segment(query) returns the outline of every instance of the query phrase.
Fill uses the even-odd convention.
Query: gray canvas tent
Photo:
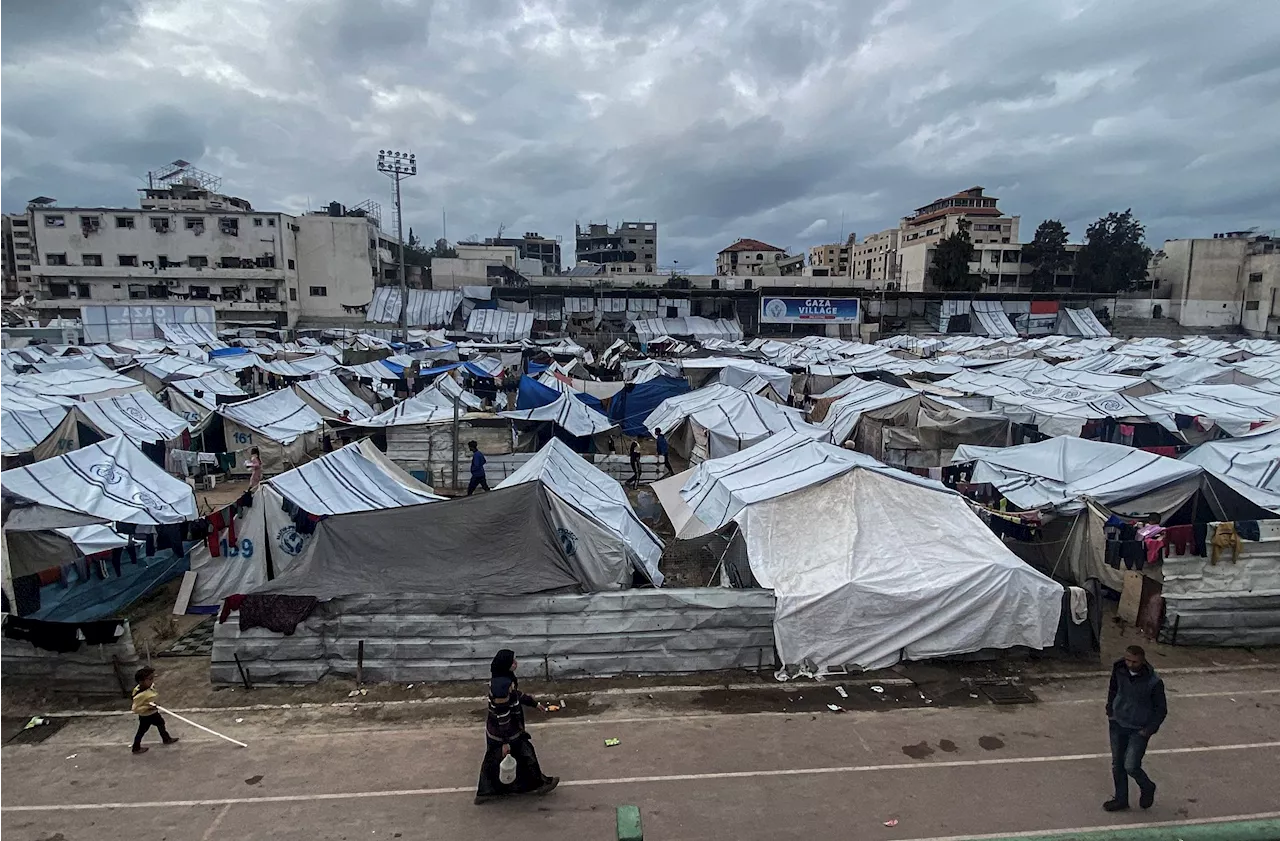
[[[340,515],[321,520],[309,545],[284,574],[250,592],[313,596],[322,600],[361,595],[487,595],[510,596],[544,593],[578,593],[588,591],[587,580],[607,573],[593,568],[598,561],[583,549],[593,543],[607,542],[611,537],[587,532],[604,528],[555,498],[541,482],[531,482],[485,494],[449,501]]]

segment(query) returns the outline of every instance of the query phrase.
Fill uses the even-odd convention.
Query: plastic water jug
[[[499,778],[501,783],[505,785],[509,785],[515,782],[517,771],[517,763],[513,755],[509,754],[503,758],[500,764],[499,771]]]

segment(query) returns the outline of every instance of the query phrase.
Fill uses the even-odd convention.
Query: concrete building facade
[[[1276,335],[1280,324],[1280,312],[1277,291],[1280,287],[1280,243],[1270,237],[1247,232],[1229,232],[1205,238],[1166,241],[1152,262],[1151,275],[1161,298],[1167,294],[1173,311],[1167,314],[1186,327],[1230,327],[1239,325],[1252,335]]]
[[[658,226],[656,222],[625,222],[611,229],[607,223],[589,223],[584,226],[575,223],[575,256],[577,265],[585,263],[603,265],[607,274],[651,274],[656,271],[658,251]]]
[[[28,214],[3,214],[0,238],[3,243],[3,293],[5,297],[14,297],[21,294],[34,293],[35,288],[32,273],[32,268],[35,258],[33,234]]]
[[[851,256],[856,240],[856,234],[850,234],[845,243],[826,244],[813,246],[809,249],[809,260],[810,266],[828,268],[829,274],[842,275],[849,275],[851,271]]]
[[[735,275],[761,276],[784,274],[781,267],[784,263],[789,266],[795,262],[795,258],[787,255],[786,250],[754,239],[746,238],[738,240],[718,253],[716,264],[716,274],[724,276]],[[801,269],[804,256],[800,255]]]
[[[1016,245],[1019,241],[1019,216],[1005,216],[998,208],[998,199],[985,195],[983,187],[972,187],[919,208],[911,215],[903,218],[899,226],[898,265],[900,288],[905,291],[924,291],[927,270],[932,262],[934,249],[940,240],[958,231],[962,220],[969,222],[971,239],[981,258],[974,261],[999,287],[1007,281],[1016,286],[1021,271],[1012,271],[1012,266],[1021,263],[1019,249],[998,247]]]
[[[140,301],[212,301],[220,321],[294,327],[302,316],[341,316],[342,306],[368,303],[375,282],[398,282],[397,242],[379,231],[377,220],[362,213],[351,214],[335,203],[329,211],[301,216],[256,210],[245,200],[178,183],[168,187],[143,189],[139,208],[59,206],[53,199],[31,204],[25,216],[31,244],[30,287],[36,298],[35,307],[49,315],[77,316],[79,307],[95,302]],[[17,242],[18,218],[9,220]]]
[[[896,282],[899,276],[897,252],[900,232],[898,228],[891,228],[866,237],[861,243],[854,243],[851,247],[850,259],[851,275],[858,285],[873,288],[883,287],[887,284]]]

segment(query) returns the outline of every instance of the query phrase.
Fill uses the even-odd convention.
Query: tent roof
[[[219,406],[217,411],[226,418],[258,432],[277,442],[288,444],[301,435],[319,429],[323,424],[323,419],[292,390],[285,388],[249,400]]]
[[[145,386],[137,380],[99,368],[78,370],[72,369],[17,376],[13,383],[31,392],[48,398],[57,397],[89,398],[111,392],[124,393],[145,390]]]
[[[317,377],[300,381],[294,384],[294,388],[302,392],[328,410],[327,417],[339,418],[344,410],[349,411],[351,419],[372,417],[374,413],[369,404],[359,398],[334,374],[324,374]]]
[[[324,599],[355,595],[397,594],[484,595],[522,595],[552,592],[582,592],[585,588],[574,572],[554,525],[547,491],[540,482],[527,484],[445,502],[343,514],[322,520],[308,545],[287,571],[253,592],[309,595]]]
[[[166,339],[170,342],[176,344],[219,344],[211,326],[206,324],[182,323],[166,323],[159,326]]]
[[[826,437],[826,431],[806,423],[800,411],[782,406],[769,400],[726,385],[717,383],[688,393],[666,399],[645,419],[644,424],[650,431],[660,428],[669,433],[685,421],[691,419],[718,436],[741,442],[754,442],[773,433],[789,430],[812,431],[814,437]]]
[[[976,461],[973,482],[994,484],[1012,503],[1023,509],[1051,507],[1063,513],[1072,513],[1083,508],[1082,498],[1091,497],[1105,504],[1123,502],[1198,476],[1202,472],[1199,467],[1125,446],[1064,436],[1007,448],[978,447],[963,445],[956,450],[952,464]]]
[[[150,392],[142,391],[83,403],[73,407],[78,420],[91,426],[106,438],[124,436],[136,445],[170,441],[178,437],[189,428],[187,420],[164,407]]]
[[[75,512],[106,521],[142,524],[175,523],[198,518],[194,493],[187,484],[169,475],[122,437],[115,437],[66,454],[3,472],[0,477],[4,495],[19,498],[56,511]]]
[[[1142,400],[1147,404],[1158,407],[1172,414],[1190,415],[1211,421],[1219,426],[1229,435],[1240,436],[1248,432],[1254,424],[1271,420],[1280,415],[1280,395],[1272,394],[1242,385],[1228,384],[1211,385],[1199,384],[1184,387],[1167,393],[1146,395]]]
[[[309,513],[316,515],[330,515],[422,504],[444,499],[431,492],[429,488],[411,477],[383,455],[367,440],[352,443],[312,461],[267,480],[269,484],[283,496]]]
[[[169,382],[175,380],[203,377],[221,371],[218,367],[209,365],[180,356],[164,354],[142,361],[141,367],[145,371],[163,382]]]
[[[402,378],[402,372],[393,371],[379,360],[355,365],[341,366],[341,370],[358,377],[386,381],[394,381]]]
[[[581,437],[603,433],[616,426],[606,416],[592,409],[571,393],[562,393],[553,401],[545,405],[526,410],[500,412],[498,416],[520,422],[551,422],[563,429],[572,436]]]
[[[696,525],[680,536],[692,537],[718,529],[732,521],[744,506],[793,492],[858,468],[879,472],[896,479],[938,491],[950,492],[940,483],[889,467],[868,455],[818,441],[804,434],[789,431],[776,434],[761,442],[733,454],[700,463],[682,485],[679,495],[705,529],[698,529]]]
[[[621,484],[574,452],[570,447],[558,439],[552,438],[543,448],[498,485],[500,489],[539,480],[580,512],[601,522],[612,532],[620,537],[654,583],[661,586],[662,577],[658,567],[664,544],[636,515]]]
[[[36,408],[28,408],[21,402],[11,402],[7,388],[0,404],[0,450],[5,455],[16,455],[30,451],[49,436],[61,423],[68,413],[68,408],[39,398],[30,401],[40,405]]]
[[[315,354],[315,355],[293,360],[278,360],[269,362],[260,359],[253,365],[261,370],[281,376],[294,377],[309,377],[314,374],[331,370],[339,365],[332,357],[325,354]]]
[[[1185,463],[1199,466],[1226,481],[1238,492],[1265,508],[1274,509],[1280,508],[1280,428],[1232,439],[1223,439],[1202,444],[1183,456],[1181,460]]]
[[[382,428],[394,426],[407,426],[451,422],[454,417],[453,401],[434,385],[370,418],[353,420],[353,425],[369,428]],[[466,410],[460,407],[459,411],[465,414]]]
[[[174,389],[193,401],[211,410],[217,407],[216,395],[244,397],[248,396],[225,371],[219,370],[203,377],[173,381],[168,387]],[[196,397],[196,391],[202,392],[202,396]]]

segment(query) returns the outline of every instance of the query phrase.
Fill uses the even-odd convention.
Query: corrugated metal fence
[[[125,627],[122,636],[112,645],[83,644],[76,652],[56,652],[37,648],[29,642],[5,638],[0,643],[0,673],[5,683],[14,685],[39,684],[43,689],[89,694],[127,696],[139,662],[127,620],[120,620]]]
[[[1241,540],[1239,552],[1222,551],[1215,563],[1210,557],[1169,555],[1163,562],[1163,596],[1165,600],[1165,637],[1177,645],[1251,646],[1280,644],[1280,520],[1258,521],[1259,540]],[[1209,523],[1208,534],[1214,535],[1216,523]]]
[[[551,678],[589,677],[644,673],[680,673],[734,669],[774,668],[774,598],[771,591],[707,588],[636,590],[587,594],[511,597],[350,597],[321,604],[290,637],[261,629],[240,632],[236,615],[216,627],[210,676],[216,685],[241,681],[236,656],[254,683],[309,683],[327,676],[354,677],[362,641],[364,680],[401,682],[480,679],[487,677],[490,660],[500,647],[516,650],[524,673]]]

